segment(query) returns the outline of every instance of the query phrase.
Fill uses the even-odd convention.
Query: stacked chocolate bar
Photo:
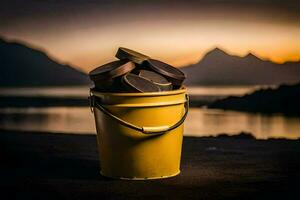
[[[95,90],[102,92],[153,92],[168,91],[178,89],[181,87],[183,82],[186,77],[184,73],[181,70],[161,61],[150,58],[150,57],[135,51],[126,48],[120,47],[115,55],[119,60],[114,61],[101,66],[96,68],[89,73],[90,79],[94,82]]]

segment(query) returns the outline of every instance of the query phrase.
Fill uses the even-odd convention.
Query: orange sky
[[[288,15],[275,10],[269,11],[248,8],[230,9],[217,6],[195,9],[188,7],[175,7],[168,8],[162,7],[151,8],[147,7],[138,11],[126,10],[122,7],[110,8],[101,12],[97,9],[91,9],[87,12],[83,11],[76,15],[54,15],[17,19],[0,27],[0,34],[6,38],[21,40],[47,51],[49,55],[63,62],[69,63],[87,72],[97,66],[113,60],[115,52],[120,45],[137,50],[143,53],[177,66],[181,66],[197,62],[209,50],[217,46],[231,54],[244,55],[251,52],[262,58],[270,59],[276,62],[295,61],[300,59],[300,20],[295,20]]]

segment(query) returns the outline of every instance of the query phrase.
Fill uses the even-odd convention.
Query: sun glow
[[[200,12],[191,10],[178,12],[171,10],[167,12],[160,10],[154,10],[155,14],[148,12],[125,12],[116,13],[108,10],[104,14],[92,11],[68,18],[64,20],[52,19],[28,20],[24,22],[19,21],[10,26],[0,27],[0,34],[9,39],[15,39],[22,40],[41,48],[45,49],[47,53],[61,62],[68,63],[80,68],[86,72],[97,66],[113,60],[112,56],[120,45],[131,48],[179,67],[198,62],[209,50],[215,47],[220,47],[230,54],[242,56],[250,52],[264,59],[269,59],[275,62],[296,61],[300,60],[300,27],[298,22],[294,22],[266,19],[263,12],[256,12],[251,15],[235,11],[222,11],[217,10],[204,10]]]

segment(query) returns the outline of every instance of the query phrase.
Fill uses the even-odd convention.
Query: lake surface
[[[188,136],[215,136],[221,133],[226,133],[230,135],[236,134],[242,131],[251,132],[257,138],[262,139],[283,137],[284,138],[295,139],[300,137],[300,118],[294,117],[288,117],[281,115],[274,115],[270,116],[258,114],[251,114],[247,113],[209,109],[195,108],[191,108],[185,123],[185,130],[184,134]],[[55,107],[53,108],[33,108],[17,109],[9,108],[0,110],[0,128],[23,130],[34,130],[41,131],[58,132],[87,134],[91,133],[95,134],[95,128],[93,116],[88,107]]]
[[[247,132],[251,132],[257,138],[262,139],[282,137],[292,139],[300,138],[300,117],[288,117],[280,114],[272,115],[253,114],[244,112],[239,112],[200,108],[191,108],[185,123],[185,130],[184,134],[188,136],[215,136],[222,133],[226,133],[230,135],[236,134],[242,131]],[[30,130],[56,132],[87,134],[95,134],[95,128],[93,116],[88,107],[54,107],[50,108],[0,108],[0,128],[18,130]],[[12,88],[4,88],[0,89],[0,96],[18,95],[21,96],[51,96],[88,97],[88,87],[69,87],[67,88],[21,88],[16,89]],[[189,94],[202,98],[208,97],[221,98],[225,96],[234,95],[239,96],[254,91],[262,86],[250,86],[228,87],[221,87],[206,87],[188,88]]]

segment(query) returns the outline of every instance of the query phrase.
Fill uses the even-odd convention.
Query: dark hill
[[[199,63],[182,68],[181,68],[187,75],[187,79],[185,83],[188,85],[277,85],[287,83],[295,83],[300,82],[300,62],[289,62],[282,64],[278,64],[268,61],[263,60],[250,53],[243,57],[229,55],[221,49],[215,48],[215,49],[207,53]]]
[[[89,84],[88,76],[84,73],[68,65],[63,65],[56,62],[49,58],[44,52],[30,48],[22,44],[13,42],[8,42],[0,38],[0,87],[19,87],[42,86],[57,86],[80,85],[85,85]]]
[[[262,89],[255,92],[251,94],[246,95],[242,97],[229,97],[222,100],[219,100],[209,106],[211,108],[217,108],[235,110],[246,111],[251,112],[274,113],[282,113],[292,115],[300,115],[300,83],[295,85],[283,85],[275,89]]]

